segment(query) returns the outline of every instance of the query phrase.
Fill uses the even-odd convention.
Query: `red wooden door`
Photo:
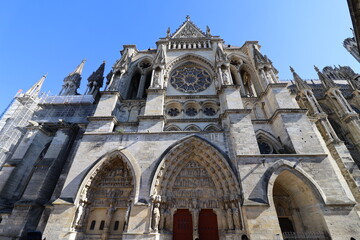
[[[213,211],[212,209],[203,209],[200,211],[199,218],[199,239],[202,240],[219,240],[218,228],[217,221],[217,216]]]
[[[193,240],[193,231],[192,216],[189,210],[187,209],[178,209],[174,215],[173,224],[173,240]]]

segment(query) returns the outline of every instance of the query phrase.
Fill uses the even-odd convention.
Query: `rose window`
[[[197,110],[195,108],[191,107],[189,108],[187,108],[185,112],[188,116],[193,116],[197,115]]]
[[[171,75],[170,80],[171,85],[176,89],[183,92],[188,93],[194,93],[202,91],[208,88],[211,84],[211,78],[207,71],[199,67],[186,65],[186,66],[181,67],[176,69]]]
[[[175,116],[179,115],[180,112],[179,109],[175,108],[170,108],[167,112],[169,116],[175,117]]]
[[[214,116],[216,112],[214,109],[215,108],[207,107],[203,110],[203,111],[205,115],[210,116]]]

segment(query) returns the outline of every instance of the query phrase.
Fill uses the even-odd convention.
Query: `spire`
[[[331,88],[337,88],[337,86],[334,81],[330,79],[326,76],[315,66],[314,67],[314,68],[316,71],[319,77],[319,78],[325,87],[326,89]]]
[[[70,73],[69,76],[74,74],[78,74],[81,75],[84,67],[84,65],[86,61],[86,59],[83,59],[82,61],[73,72]]]
[[[40,91],[45,79],[46,79],[47,75],[47,73],[41,77],[41,79],[36,82],[30,89],[26,91],[24,95],[32,97],[37,97]]]
[[[301,78],[290,65],[290,69],[293,74],[293,76],[296,86],[299,91],[302,90],[307,89],[311,89],[309,85],[303,80]]]
[[[105,61],[103,61],[103,62],[96,71],[91,74],[88,79],[88,86],[87,90],[85,94],[92,94],[94,93],[102,87],[103,85],[104,75],[103,77],[105,66]]]
[[[64,83],[59,95],[63,95],[61,96],[68,95],[78,95],[77,90],[80,86],[81,76],[86,59],[83,59],[81,63],[77,66],[77,68],[66,77],[65,77],[63,81]]]

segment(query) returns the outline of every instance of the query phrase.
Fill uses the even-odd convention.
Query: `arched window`
[[[178,126],[174,125],[171,125],[167,127],[166,126],[165,131],[181,131],[181,130]]]
[[[145,86],[144,91],[142,97],[143,98],[145,99],[147,96],[147,92],[146,90],[150,87],[151,81],[152,71],[148,71],[148,73],[146,75],[145,82]]]
[[[212,124],[207,126],[204,128],[204,131],[221,131],[221,129],[217,126]]]
[[[201,129],[197,126],[192,124],[192,125],[187,126],[184,130],[185,131],[193,131],[198,132],[196,131],[201,131]]]
[[[260,129],[256,131],[257,140],[259,148],[261,154],[279,154],[290,153],[294,153],[294,151],[291,146],[284,146],[281,141],[279,137],[277,138],[270,133]]]
[[[128,91],[127,98],[128,99],[136,99],[139,86],[140,82],[141,76],[140,72],[136,71],[132,77],[131,80]]]

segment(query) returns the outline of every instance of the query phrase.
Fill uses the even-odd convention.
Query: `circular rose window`
[[[187,93],[194,93],[202,91],[206,89],[210,86],[211,82],[211,78],[207,71],[199,67],[186,65],[178,68],[173,71],[170,78],[170,82],[173,87],[178,90]]]

